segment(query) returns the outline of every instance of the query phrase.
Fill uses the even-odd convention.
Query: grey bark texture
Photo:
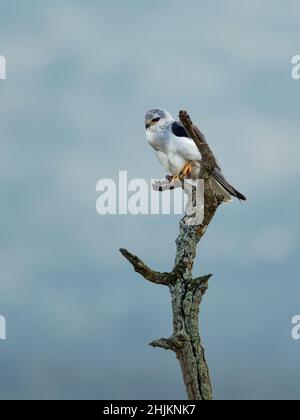
[[[173,332],[171,337],[158,339],[150,343],[151,346],[173,351],[179,361],[187,393],[188,399],[193,400],[212,400],[213,396],[209,372],[199,332],[199,312],[202,299],[207,289],[211,274],[194,278],[192,272],[198,244],[205,233],[218,207],[222,203],[222,198],[218,196],[212,191],[210,183],[210,176],[217,162],[203,135],[193,123],[186,111],[180,111],[179,117],[183,125],[197,146],[202,156],[202,165],[200,178],[204,179],[204,219],[201,225],[188,225],[186,214],[179,224],[179,234],[176,241],[176,253],[174,269],[168,273],[157,272],[148,267],[136,256],[124,249],[120,249],[121,254],[132,264],[133,268],[147,280],[153,283],[169,287],[172,300],[173,322]]]

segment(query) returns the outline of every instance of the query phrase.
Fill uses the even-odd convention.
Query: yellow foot
[[[192,165],[191,163],[187,163],[183,168],[179,176],[179,177],[181,180],[185,179],[190,178],[190,177],[192,170]]]

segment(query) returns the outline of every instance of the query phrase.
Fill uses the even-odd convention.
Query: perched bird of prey
[[[152,109],[146,113],[145,118],[146,137],[150,145],[153,147],[160,162],[171,175],[173,180],[189,178],[192,179],[198,179],[200,174],[202,157],[194,141],[190,138],[182,124],[174,119],[169,112],[161,109]],[[223,196],[224,202],[231,201],[232,197],[236,197],[240,200],[246,200],[246,197],[235,189],[225,178],[222,173],[220,168],[216,166],[213,171],[211,180],[213,189],[217,194]]]

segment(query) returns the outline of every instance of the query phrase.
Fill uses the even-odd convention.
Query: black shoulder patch
[[[189,136],[185,129],[180,123],[176,122],[174,122],[171,127],[172,129],[173,134],[178,137],[188,137],[189,139]]]

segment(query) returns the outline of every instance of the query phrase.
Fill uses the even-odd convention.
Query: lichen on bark
[[[204,181],[204,221],[199,225],[191,225],[187,223],[187,216],[185,215],[180,222],[178,236],[176,240],[176,253],[174,267],[171,272],[161,273],[153,270],[144,264],[142,260],[125,249],[119,250],[122,254],[132,265],[136,271],[149,281],[153,283],[168,286],[171,295],[173,318],[173,332],[171,337],[158,339],[151,342],[151,346],[173,351],[179,361],[187,393],[188,399],[193,400],[213,400],[213,395],[209,372],[199,332],[199,315],[200,305],[207,288],[211,274],[194,278],[192,272],[198,244],[205,233],[217,209],[222,202],[222,198],[216,195],[211,188],[210,181],[210,176],[217,162],[203,135],[198,128],[194,126],[186,111],[180,111],[179,117],[186,130],[197,146],[202,156],[201,172],[200,176]]]

